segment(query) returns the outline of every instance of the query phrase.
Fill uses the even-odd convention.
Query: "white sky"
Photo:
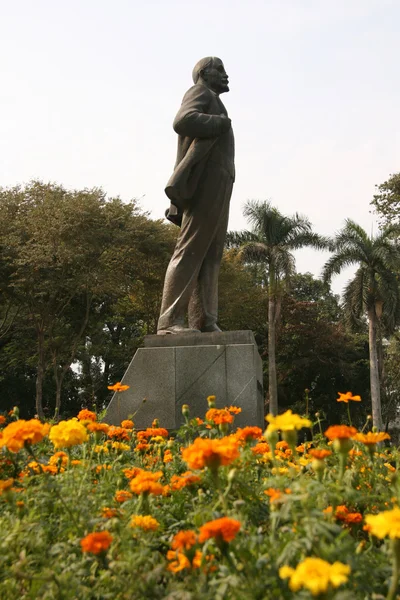
[[[233,121],[237,152],[237,178],[232,199],[230,229],[246,228],[242,215],[242,204],[248,199],[269,199],[285,214],[299,212],[308,216],[320,234],[333,234],[348,216],[370,231],[377,229],[369,209],[375,185],[382,182],[392,173],[400,170],[399,0],[201,0],[0,0],[0,186],[9,186],[35,178],[59,182],[70,188],[101,186],[111,195],[119,195],[124,199],[142,197],[141,204],[156,218],[161,218],[168,203],[163,191],[175,161],[176,139],[171,124],[186,89],[190,88],[192,67],[202,56],[215,55],[223,59],[230,78],[230,93],[221,96]],[[297,271],[318,273],[327,255],[303,250],[298,254]],[[334,280],[334,290],[339,292],[352,271]]]

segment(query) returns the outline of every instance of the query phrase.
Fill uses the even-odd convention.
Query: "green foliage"
[[[400,224],[400,173],[397,173],[390,176],[388,180],[381,184],[376,186],[379,193],[374,195],[372,202],[371,202],[380,218],[381,224],[384,225]]]

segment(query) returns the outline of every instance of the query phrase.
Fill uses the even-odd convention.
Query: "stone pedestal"
[[[190,417],[204,417],[207,408],[207,396],[215,395],[217,408],[233,405],[240,407],[243,411],[235,417],[235,425],[242,427],[250,425],[265,426],[264,417],[264,408],[262,363],[252,331],[235,331],[231,332],[176,335],[154,335],[145,337],[144,348],[138,349],[121,382],[131,387],[125,392],[114,394],[108,407],[104,419],[106,423],[119,425],[122,419],[133,418],[136,428],[142,429],[150,426],[154,418],[159,418],[160,426],[170,429],[177,429],[183,422],[181,410],[184,403],[190,406]]]

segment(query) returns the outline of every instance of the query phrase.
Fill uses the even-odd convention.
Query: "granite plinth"
[[[264,409],[262,363],[252,331],[155,336],[146,336],[144,348],[138,349],[121,382],[131,387],[126,392],[114,394],[108,407],[104,419],[107,423],[119,425],[122,419],[132,417],[138,429],[149,427],[154,418],[158,418],[161,426],[170,429],[178,428],[183,422],[182,405],[188,404],[190,408],[190,417],[203,417],[208,408],[207,399],[208,395],[215,395],[218,407],[233,405],[240,407],[243,411],[235,417],[235,426],[242,427],[252,425],[264,426]]]

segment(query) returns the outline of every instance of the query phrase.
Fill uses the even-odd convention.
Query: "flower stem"
[[[398,587],[398,581],[400,573],[400,547],[398,539],[394,539],[392,543],[393,560],[393,564],[392,579],[391,583],[386,600],[395,600]]]
[[[350,405],[348,401],[347,406],[347,408],[349,423],[350,426],[352,426],[352,424],[350,412]]]

